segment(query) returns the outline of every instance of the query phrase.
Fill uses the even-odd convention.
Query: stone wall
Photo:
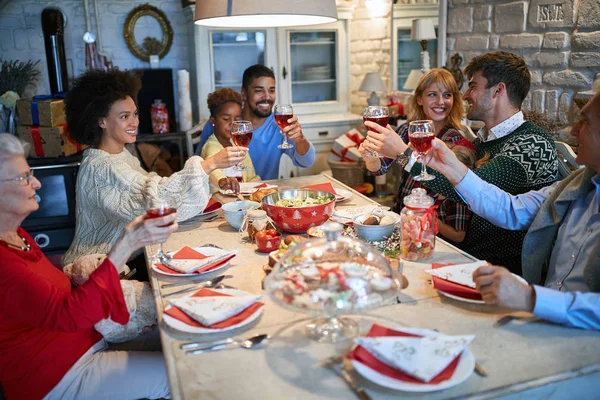
[[[500,50],[512,52],[523,56],[532,74],[532,84],[530,92],[524,103],[524,108],[546,115],[550,119],[566,125],[572,120],[573,98],[581,92],[589,92],[596,75],[600,70],[600,3],[596,0],[534,0],[512,1],[450,0],[448,14],[448,56],[459,52],[464,58],[463,68],[474,56],[490,51]]]
[[[52,1],[42,0],[14,0],[6,3],[0,3],[0,57],[4,60],[40,60],[41,78],[36,87],[28,88],[28,94],[41,94],[50,92],[41,21],[41,11],[47,7],[58,7],[64,12],[68,20],[64,36],[67,67],[70,77],[80,75],[85,70],[85,47],[82,39],[86,28],[83,0],[56,0]],[[187,23],[180,1],[168,0],[127,1],[123,0],[97,0],[101,30],[101,39],[105,50],[111,55],[113,64],[121,69],[142,68],[149,68],[149,64],[134,57],[127,47],[123,35],[126,16],[132,9],[141,4],[150,4],[162,10],[170,21],[174,35],[173,44],[167,56],[159,61],[162,68],[189,69],[188,46],[188,29],[192,29],[191,24]],[[92,12],[92,32],[97,33],[95,22]],[[90,0],[90,11],[93,11],[93,1]],[[154,27],[148,26],[149,31]]]

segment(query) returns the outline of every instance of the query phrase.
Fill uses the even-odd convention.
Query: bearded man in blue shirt
[[[283,153],[287,154],[291,159],[294,165],[305,168],[312,166],[315,160],[315,148],[304,136],[300,125],[297,116],[292,117],[288,126],[282,130],[295,147],[283,150],[277,147],[283,141],[282,131],[276,123],[272,111],[276,99],[275,78],[273,71],[264,65],[257,64],[247,68],[244,72],[241,92],[243,101],[242,118],[251,122],[253,126],[253,137],[249,147],[249,153],[256,172],[263,180],[278,179],[280,160]],[[200,142],[195,154],[200,155],[203,145],[214,131],[211,124],[207,123],[202,132]]]
[[[572,173],[565,179],[541,190],[513,196],[480,179],[460,162],[444,143],[436,138],[426,164],[444,174],[473,211],[480,216],[505,229],[529,229],[523,243],[522,254],[523,276],[531,285],[523,284],[504,268],[496,266],[482,267],[474,272],[473,278],[486,303],[496,304],[519,310],[532,312],[536,316],[556,323],[579,328],[600,330],[600,94],[596,94],[586,105],[572,128],[571,133],[578,141],[577,163],[585,167]]]

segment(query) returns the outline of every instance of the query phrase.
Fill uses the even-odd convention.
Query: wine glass
[[[145,219],[153,219],[165,216],[176,212],[176,208],[170,207],[168,201],[164,200],[158,201],[151,199],[148,203]],[[157,253],[153,258],[157,260],[162,263],[168,262],[171,258],[171,256],[163,252],[163,245],[162,241],[159,245],[159,249]]]
[[[426,168],[425,156],[430,150],[432,146],[432,142],[435,137],[433,121],[429,120],[417,120],[409,123],[409,138],[410,142],[420,158],[422,167],[421,174],[413,178],[415,181],[429,181],[435,179],[435,176],[427,173]]]
[[[389,112],[388,107],[384,106],[369,106],[364,109],[363,114],[363,123],[367,121],[375,122],[376,123],[383,127],[387,126],[389,122]],[[380,157],[377,151],[370,151],[365,154],[365,157],[371,158],[375,158]],[[378,133],[375,129],[365,126],[369,132],[370,131]]]
[[[243,120],[239,120],[237,121],[233,121],[231,131],[233,141],[236,146],[248,147],[252,139],[253,131],[252,122]],[[247,171],[251,169],[243,164],[243,160],[233,167],[234,170],[241,171]]]
[[[283,143],[277,146],[281,149],[289,149],[295,147],[287,141],[287,134],[283,133],[283,129],[289,125],[288,120],[293,117],[293,109],[291,105],[287,104],[277,104],[274,109],[274,115],[277,125],[281,128],[283,136]]]

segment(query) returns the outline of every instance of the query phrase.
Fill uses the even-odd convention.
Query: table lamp
[[[219,27],[251,28],[258,27],[274,27],[308,25],[328,23],[337,21],[337,10],[335,0],[305,0],[301,1],[287,0],[197,0],[195,10],[195,24],[204,26]]]
[[[373,106],[380,105],[380,100],[376,93],[377,92],[384,92],[387,90],[384,82],[378,72],[368,72],[365,76],[359,88],[359,91],[368,92],[372,92],[370,96],[367,100],[368,106]]]
[[[435,30],[432,19],[416,19],[412,21],[411,40],[420,42],[422,48],[421,55],[421,71],[425,72],[429,71],[430,67],[430,59],[429,54],[427,50],[427,46],[428,40],[436,39],[436,35]]]
[[[404,84],[403,89],[413,91],[417,88],[419,80],[424,74],[425,73],[421,70],[416,69],[412,69],[409,74]]]

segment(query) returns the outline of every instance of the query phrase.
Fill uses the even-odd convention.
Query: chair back
[[[560,141],[555,141],[556,148],[559,162],[559,172],[562,178],[566,177],[573,171],[582,167],[583,166],[578,165],[576,161],[577,156],[574,152],[570,145],[564,142]]]

